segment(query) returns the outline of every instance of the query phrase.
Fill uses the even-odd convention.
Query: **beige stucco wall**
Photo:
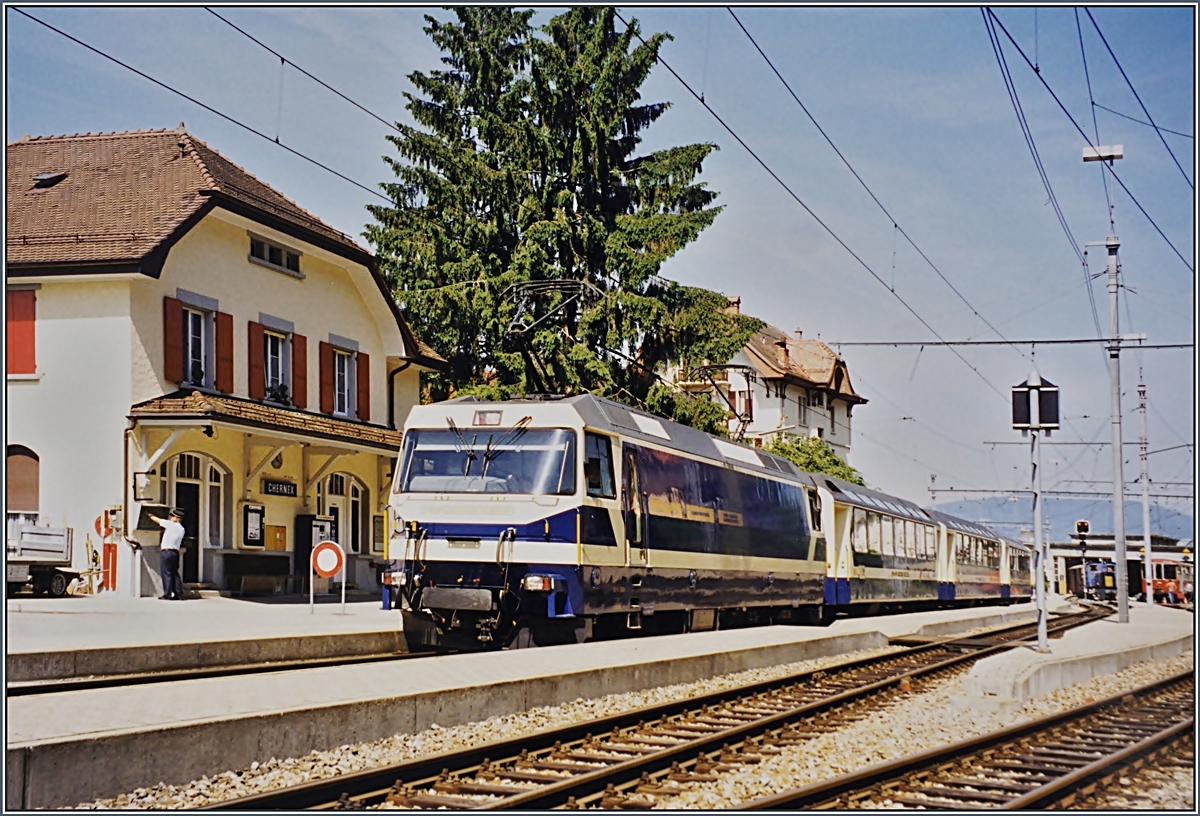
[[[31,378],[8,378],[6,390],[5,419],[8,444],[23,444],[40,456],[39,510],[42,524],[75,528],[74,566],[81,569],[86,565],[86,536],[91,532],[94,544],[99,547],[92,521],[108,507],[120,504],[123,463],[122,443],[130,391],[130,280],[59,281],[43,281],[36,295],[36,348],[37,374]]]
[[[319,410],[319,343],[334,334],[356,341],[359,350],[371,356],[371,424],[389,424],[387,359],[407,356],[396,320],[367,268],[220,210],[210,213],[171,249],[159,280],[133,274],[100,279],[81,277],[20,281],[38,284],[36,338],[38,375],[8,379],[5,408],[9,443],[26,445],[40,456],[40,507],[43,523],[75,528],[75,567],[86,566],[84,540],[98,514],[123,502],[124,434],[131,405],[174,391],[178,386],[164,379],[163,297],[183,289],[216,301],[219,310],[233,315],[234,397],[248,397],[248,323],[263,313],[291,322],[307,339],[308,411]],[[184,432],[167,451],[163,461],[184,451],[212,455],[230,473],[232,514],[221,547],[237,547],[241,539],[241,502],[247,500],[245,434],[235,428],[218,428],[211,439],[197,429]],[[263,476],[303,483],[302,452],[299,446],[284,449],[281,469],[267,468],[250,483],[250,501],[266,506],[266,523],[288,528],[288,549],[294,549],[294,515],[316,511],[315,490],[295,499],[263,496],[259,492]],[[369,491],[371,515],[379,514],[387,457],[371,452],[344,456],[330,472],[356,476]],[[302,253],[302,280],[249,260],[249,231]],[[398,427],[419,399],[419,371],[412,365],[395,377],[391,389]],[[118,588],[125,593],[133,588],[134,551],[123,543],[119,548]],[[148,429],[140,452],[131,450],[133,470],[168,437],[170,430]],[[147,546],[144,577],[157,568],[157,533],[137,533]],[[254,444],[249,456],[251,468],[271,449]],[[320,468],[326,457],[314,454],[308,475]],[[363,554],[370,555],[370,525]],[[135,523],[138,504],[129,507]]]
[[[371,423],[386,424],[385,356],[402,354],[402,342],[398,327],[378,290],[365,289],[362,278],[374,288],[368,271],[345,260],[335,264],[325,252],[260,226],[252,227],[255,233],[301,251],[303,281],[250,260],[248,227],[236,224],[228,214],[215,212],[204,219],[172,248],[159,280],[143,279],[133,290],[132,309],[135,328],[132,401],[137,402],[174,390],[175,386],[163,378],[163,297],[182,289],[216,300],[220,310],[233,315],[234,367],[234,396],[248,396],[248,321],[258,321],[261,312],[293,323],[297,333],[307,337],[308,410],[319,409],[319,344],[333,333],[358,342],[359,350],[371,356]]]

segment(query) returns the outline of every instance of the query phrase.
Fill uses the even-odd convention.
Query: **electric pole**
[[[1120,388],[1120,347],[1118,299],[1119,289],[1119,268],[1118,251],[1120,243],[1115,233],[1114,205],[1110,205],[1110,233],[1104,241],[1107,252],[1107,274],[1110,314],[1110,338],[1108,346],[1111,393],[1111,416],[1113,463],[1113,486],[1114,554],[1119,623],[1129,623],[1128,573],[1124,507],[1124,498],[1121,395]],[[1106,163],[1111,177],[1113,161],[1123,158],[1123,145],[1083,148],[1083,161],[1102,161]]]
[[[1145,558],[1144,569],[1146,588],[1146,606],[1154,606],[1152,546],[1150,524],[1150,514],[1148,460],[1147,414],[1146,391],[1144,381],[1139,378],[1138,396],[1141,424],[1140,447],[1141,471],[1140,475],[1142,498],[1143,544]]]

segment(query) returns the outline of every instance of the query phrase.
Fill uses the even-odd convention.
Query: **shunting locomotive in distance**
[[[605,399],[587,396],[490,402],[468,397],[411,409],[391,493],[389,557],[401,567],[387,577],[399,594],[409,648],[472,649],[569,643],[642,634],[680,633],[772,623],[828,623],[840,611],[861,614],[962,604],[1010,602],[1030,596],[1029,552],[974,523],[924,510],[912,503],[819,474],[802,473],[787,460]]]

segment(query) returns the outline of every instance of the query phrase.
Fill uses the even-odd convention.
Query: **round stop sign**
[[[321,542],[313,549],[311,558],[313,570],[322,578],[331,578],[338,574],[342,569],[344,562],[344,554],[342,548],[335,542],[326,540]]]

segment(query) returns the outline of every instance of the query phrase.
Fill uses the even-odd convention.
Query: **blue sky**
[[[758,8],[734,10],[798,95],[900,225],[975,309],[1011,340],[1096,336],[1081,267],[1053,213],[1016,120],[978,8]],[[831,341],[932,339],[932,335],[892,296],[891,287],[946,339],[996,338],[894,229],[796,105],[724,8],[626,8],[647,31],[673,34],[661,55],[886,284],[879,283],[814,221],[660,65],[643,88],[644,99],[672,101],[674,107],[646,134],[645,149],[701,140],[719,144],[702,175],[726,209],[707,232],[663,267],[667,277],[741,296],[744,310],[784,329]],[[1021,440],[1009,426],[1008,388],[1029,375],[1028,345],[960,349],[982,377],[946,349],[845,348],[853,383],[871,402],[855,411],[852,461],[875,487],[927,504],[930,473],[940,487],[1017,489],[1029,486],[1026,448],[986,442]],[[30,13],[370,187],[385,180],[386,126],[342,101],[200,8],[29,8]],[[339,229],[359,236],[373,196],[50,32],[8,8],[6,18],[6,136],[173,127],[184,120],[189,131]],[[438,53],[421,31],[423,8],[222,8],[221,14],[387,120],[410,121],[402,102],[409,72],[437,68]],[[1192,135],[1195,119],[1195,20],[1192,8],[1096,8],[1092,13],[1148,111],[1160,126]],[[1152,342],[1190,342],[1195,335],[1195,276],[1120,191],[1115,206],[1123,273],[1122,332],[1147,332]],[[1186,173],[1181,173],[1152,129],[1097,108],[1100,143],[1125,145],[1116,171],[1191,266],[1195,264],[1194,140],[1165,135]],[[1022,106],[1065,219],[1078,243],[1102,240],[1109,231],[1100,168],[1080,160],[1084,141],[1001,33]],[[1163,350],[1123,356],[1125,439],[1137,439],[1136,385],[1141,364],[1151,403],[1148,421],[1151,450],[1194,442],[1195,366],[1192,350]],[[1073,9],[1043,8],[1034,8],[999,8],[998,17],[1089,135],[1092,123]],[[1098,346],[1041,346],[1035,359],[1043,375],[1061,386],[1066,426],[1052,441],[1109,440],[1107,364]],[[1140,120],[1145,115],[1084,12],[1079,13],[1095,102]],[[1112,478],[1108,448],[1073,446],[1046,449],[1045,486],[1060,489],[1095,489],[1079,480]],[[1194,455],[1184,448],[1151,456],[1153,481],[1193,483]],[[1102,326],[1107,330],[1107,295],[1102,277],[1092,283]],[[1126,480],[1137,477],[1136,447],[1127,449]],[[1103,250],[1090,250],[1090,271],[1103,271]]]

